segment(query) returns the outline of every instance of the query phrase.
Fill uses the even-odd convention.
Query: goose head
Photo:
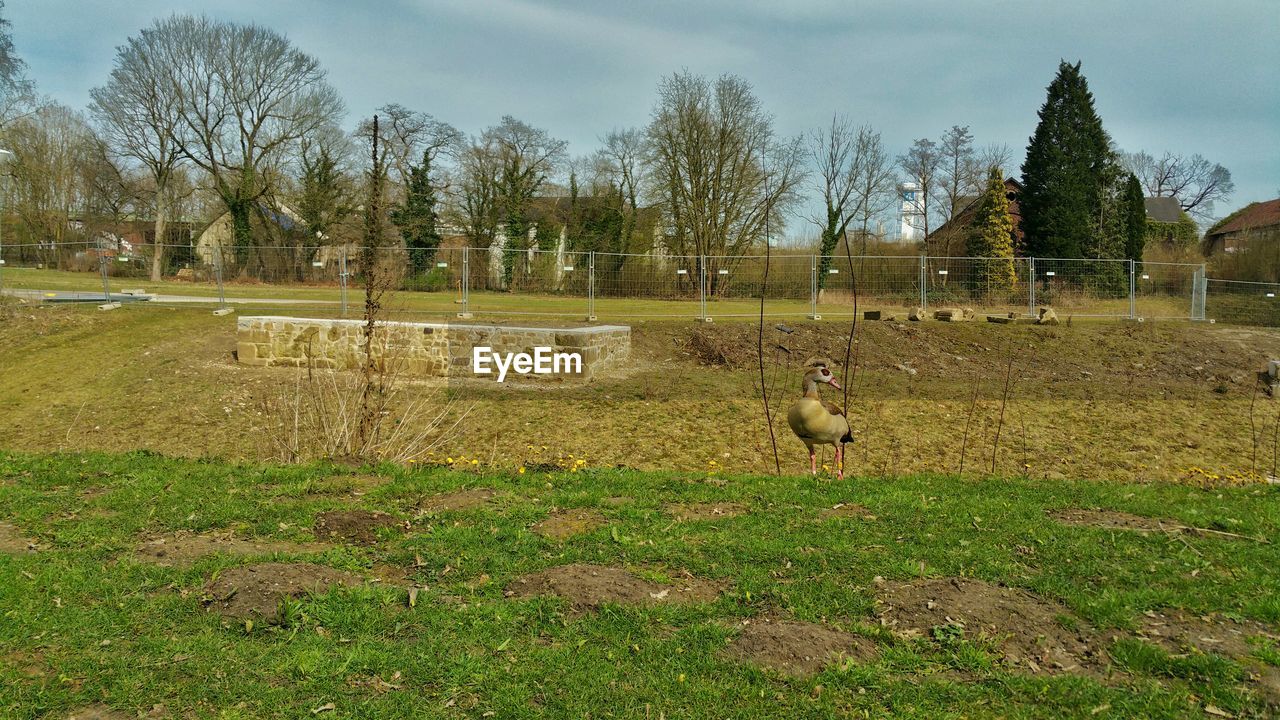
[[[806,372],[803,379],[804,386],[808,387],[810,383],[825,383],[836,389],[843,389],[829,369],[826,362],[811,360],[807,365]]]

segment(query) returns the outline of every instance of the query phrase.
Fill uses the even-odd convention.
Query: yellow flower
[[[455,460],[451,457],[448,457],[446,460],[447,463],[452,464],[454,461]]]
[[[521,475],[525,474],[526,470],[525,466],[521,466],[518,470],[518,474],[522,474]]]
[[[472,459],[471,462],[472,465],[476,465],[478,464],[478,460],[476,459]]]

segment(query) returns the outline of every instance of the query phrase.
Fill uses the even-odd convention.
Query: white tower
[[[899,238],[901,242],[913,242],[921,239],[924,216],[922,201],[917,184],[911,182],[903,182],[898,187],[901,199],[900,222],[900,231]]]

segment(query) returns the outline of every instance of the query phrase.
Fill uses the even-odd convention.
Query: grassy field
[[[847,454],[850,472],[884,477],[930,471],[964,474],[1207,484],[1242,484],[1262,481],[1277,465],[1278,406],[1254,392],[1253,373],[1280,353],[1280,334],[1273,331],[1175,323],[1076,323],[1053,328],[1011,324],[860,323],[856,376],[849,385],[855,444]],[[29,452],[148,449],[182,456],[258,460],[271,457],[270,438],[282,421],[265,412],[264,403],[297,383],[298,371],[250,368],[234,363],[235,317],[213,317],[205,310],[131,306],[109,314],[90,308],[9,306],[0,329],[0,446]],[[755,352],[756,330],[750,323],[633,322],[633,360],[626,368],[586,385],[502,385],[450,382],[446,390],[468,414],[435,455],[498,469],[584,458],[592,466],[652,470],[772,472],[773,456],[761,417]],[[785,408],[798,394],[798,364],[813,354],[843,358],[846,326],[826,321],[792,323],[789,336],[769,327],[765,343],[786,345],[765,360],[783,471],[800,472],[808,466],[803,449],[785,425]]]
[[[682,717],[1267,717],[1279,697],[1280,551],[1262,540],[1280,533],[1280,505],[1275,487],[1205,490],[1185,486],[1018,480],[969,481],[941,475],[866,478],[839,485],[795,477],[650,473],[621,470],[477,473],[435,468],[240,465],[135,454],[7,454],[0,460],[0,716],[62,718],[89,707],[101,718]],[[1058,522],[1052,514],[1077,508],[1110,510],[1112,520],[1160,522],[1151,533]],[[281,598],[253,583],[287,573],[315,580],[312,590]],[[615,583],[605,588],[555,573],[583,563]]]

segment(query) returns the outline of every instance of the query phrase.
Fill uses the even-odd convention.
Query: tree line
[[[348,111],[318,60],[272,29],[187,14],[157,20],[123,42],[85,112],[40,98],[13,46],[7,22],[0,16],[0,141],[15,153],[6,170],[5,206],[20,239],[54,245],[93,237],[125,219],[146,220],[157,243],[151,254],[152,279],[160,279],[179,259],[164,255],[175,221],[202,225],[223,217],[232,238],[228,261],[252,264],[254,246],[291,243],[310,261],[317,247],[361,242],[370,204],[384,210],[389,242],[401,247],[412,272],[427,272],[445,235],[462,234],[471,247],[488,248],[502,236],[510,250],[557,247],[562,229],[569,249],[610,254],[604,261],[620,267],[628,254],[659,250],[672,255],[717,258],[752,254],[785,229],[813,228],[820,255],[863,254],[886,236],[884,221],[896,218],[899,182],[910,181],[918,187],[922,236],[970,209],[987,225],[967,228],[949,253],[1035,254],[1050,257],[1134,257],[1142,252],[1135,234],[1143,193],[1175,196],[1186,212],[1205,214],[1232,191],[1229,171],[1198,156],[1125,154],[1113,147],[1097,116],[1079,65],[1060,66],[1021,166],[1024,247],[1015,247],[995,198],[991,179],[1011,175],[1014,153],[1007,145],[977,146],[968,126],[952,126],[937,139],[916,139],[900,156],[890,153],[880,132],[842,115],[804,137],[784,136],[747,81],[731,74],[709,79],[684,70],[661,79],[647,123],[605,133],[597,149],[577,157],[551,132],[509,115],[477,133],[468,133],[420,109],[390,102],[345,127]],[[368,155],[375,112],[381,159]],[[284,207],[297,222],[278,222]]]

